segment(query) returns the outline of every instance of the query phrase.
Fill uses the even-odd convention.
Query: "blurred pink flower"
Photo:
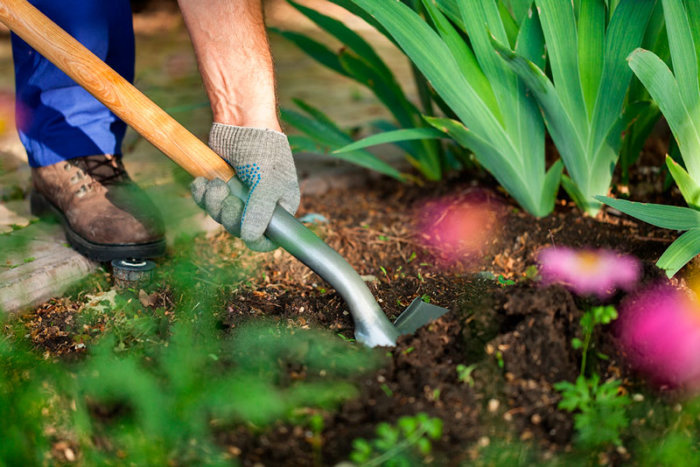
[[[500,220],[500,213],[496,204],[479,192],[473,192],[457,196],[450,196],[431,201],[420,207],[418,212],[419,236],[423,245],[429,248],[437,255],[436,260],[445,265],[465,264],[480,259],[492,240],[499,226]]]
[[[644,292],[623,304],[617,325],[619,329],[619,342],[630,363],[634,368],[648,376],[654,384],[676,387],[683,386],[689,389],[700,389],[700,304],[684,292],[669,286],[659,286]]]
[[[587,295],[592,294],[604,298],[612,294],[617,288],[628,290],[635,285],[639,278],[641,270],[639,261],[634,257],[626,255],[621,255],[611,250],[578,250],[566,247],[550,247],[541,251],[538,258],[542,280],[546,284],[561,283],[580,295]]]
[[[15,103],[15,97],[14,93],[8,91],[0,90],[0,136],[9,131],[14,131],[14,126],[24,127],[30,118],[30,110],[20,102]]]

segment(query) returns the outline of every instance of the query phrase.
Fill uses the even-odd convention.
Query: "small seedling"
[[[577,412],[574,416],[575,427],[578,434],[578,439],[582,444],[592,447],[613,443],[617,446],[621,444],[620,433],[622,429],[628,426],[628,419],[625,408],[630,402],[630,398],[620,393],[620,380],[613,380],[600,384],[600,378],[596,373],[590,379],[582,375],[578,377],[575,383],[561,382],[555,384],[554,388],[562,393],[562,399],[558,405],[560,409],[570,412]]]
[[[312,435],[307,437],[307,441],[312,445],[314,460],[314,465],[323,465],[322,458],[323,439],[324,421],[323,416],[319,413],[308,416],[307,423]]]
[[[344,341],[350,343],[354,343],[356,339],[347,337],[345,335],[341,333],[337,333],[337,336],[341,338]]]
[[[472,376],[472,374],[477,365],[473,364],[467,366],[462,364],[458,364],[456,368],[459,382],[465,383],[472,387],[474,386],[475,382]]]
[[[586,367],[588,353],[594,329],[598,325],[606,325],[618,317],[617,310],[612,306],[597,306],[586,311],[580,321],[580,324],[584,334],[584,341],[577,338],[572,339],[572,347],[575,349],[582,349],[582,360],[580,374],[584,374]]]
[[[421,300],[426,303],[430,303],[431,301],[430,296],[428,294],[424,294],[421,296]]]
[[[393,391],[391,390],[387,384],[383,383],[380,387],[387,397],[393,397]]]
[[[514,281],[510,279],[505,279],[505,277],[501,274],[500,273],[497,277],[497,282],[502,286],[508,286],[515,285],[515,281]]]
[[[582,358],[580,374],[575,383],[565,381],[554,384],[554,388],[563,394],[558,407],[569,412],[576,412],[574,419],[579,441],[583,444],[592,447],[601,446],[611,443],[621,445],[620,431],[628,425],[628,420],[625,408],[630,402],[627,396],[621,394],[620,389],[621,382],[617,380],[610,380],[600,385],[600,377],[594,372],[590,378],[585,376],[587,358],[595,326],[607,324],[617,318],[617,310],[612,306],[597,306],[586,311],[580,321],[584,336],[583,340],[576,338],[572,339],[572,347],[576,349],[582,349]],[[597,353],[598,357],[603,356],[607,360],[607,356]]]
[[[495,355],[497,360],[497,362],[499,369],[503,369],[505,365],[502,353],[500,352],[502,351],[496,351]]]
[[[531,265],[526,268],[526,269],[524,273],[524,277],[527,279],[532,280],[537,280],[539,277],[539,271],[537,266],[535,265]]]
[[[376,438],[369,441],[362,438],[355,439],[352,444],[353,450],[349,459],[356,464],[363,466],[374,466],[389,465],[393,466],[416,465],[421,464],[420,459],[432,453],[432,441],[441,439],[443,422],[438,418],[430,418],[426,413],[420,413],[412,417],[401,417],[395,426],[385,423],[380,423],[376,429]]]

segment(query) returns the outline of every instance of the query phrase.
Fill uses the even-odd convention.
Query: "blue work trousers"
[[[29,162],[32,167],[45,166],[76,157],[99,154],[121,154],[121,144],[127,127],[121,120],[70,78],[14,34],[12,40],[16,87],[16,120],[20,138],[27,151]],[[132,18],[129,0],[30,0],[35,6],[125,78],[132,82],[134,75],[134,38]]]

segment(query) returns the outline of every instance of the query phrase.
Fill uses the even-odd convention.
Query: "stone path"
[[[69,286],[101,266],[74,252],[66,243],[60,226],[35,219],[29,212],[27,197],[30,184],[30,172],[23,149],[13,129],[12,111],[7,102],[12,100],[13,90],[9,37],[0,34],[0,311],[14,312],[34,306],[63,293]],[[209,110],[200,104],[206,101],[187,35],[178,16],[160,13],[136,17],[135,24],[137,35],[137,86],[200,138],[205,139],[211,120]],[[363,88],[321,67],[282,39],[271,36],[271,46],[276,59],[280,104],[289,106],[293,98],[298,97],[329,110],[329,116],[345,127],[362,124],[371,118],[385,117],[384,111]],[[125,164],[131,175],[160,205],[167,223],[169,244],[179,233],[217,230],[219,226],[200,211],[190,200],[187,188],[188,176],[137,134],[129,130],[124,144]],[[332,187],[352,189],[368,182],[373,175],[364,170],[328,157],[300,154],[296,160],[304,196],[319,195]],[[268,21],[278,27],[314,33],[313,26],[281,0],[271,0],[268,5]],[[397,54],[387,53],[393,68],[408,72],[407,64],[396,59]],[[375,34],[372,40],[382,48],[390,47],[385,39]],[[352,26],[371,34],[371,29],[359,21],[352,21]],[[321,5],[323,0],[306,0],[306,4]],[[396,160],[402,155],[389,153],[386,157]],[[341,10],[331,6],[330,12],[337,14]]]

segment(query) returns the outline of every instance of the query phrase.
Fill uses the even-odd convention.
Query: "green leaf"
[[[666,158],[666,164],[672,177],[678,186],[686,202],[691,208],[700,209],[700,186],[696,181],[692,179],[684,168],[667,155]]]
[[[686,1],[684,4],[686,9],[694,44],[696,55],[696,62],[700,67],[700,2],[694,1]]]
[[[373,135],[338,149],[333,152],[338,153],[346,152],[369,147],[381,144],[392,143],[403,141],[442,138],[448,136],[434,128],[412,128],[410,129],[402,129],[390,132],[386,132]]]
[[[674,72],[683,101],[688,108],[695,109],[700,103],[700,94],[698,80],[698,61],[689,20],[681,0],[662,0],[663,4],[669,43]],[[685,3],[694,3],[690,1]]]
[[[604,325],[608,324],[614,320],[619,316],[615,307],[611,305],[607,305],[605,306],[596,306],[591,309],[593,314],[594,322],[597,325],[603,324]]]
[[[519,26],[511,14],[507,7],[503,2],[499,1],[497,5],[500,18],[507,35],[508,42],[513,48],[516,42],[519,31]]]
[[[461,1],[459,5],[463,20],[475,55],[480,66],[490,83],[497,100],[507,137],[512,139],[513,144],[521,153],[529,133],[520,130],[522,119],[520,117],[521,107],[524,103],[519,100],[525,97],[524,93],[520,93],[518,77],[499,57],[490,44],[491,38],[504,44],[508,44],[508,38],[499,14],[496,3],[492,1],[482,2],[467,2]]]
[[[558,148],[566,166],[575,181],[586,180],[588,172],[587,162],[584,155],[584,147],[579,137],[578,131],[553,85],[542,70],[530,61],[509,50],[496,40],[492,40],[492,44],[511,67],[523,80],[536,98],[542,108],[547,126],[554,141]]]
[[[546,173],[544,181],[540,176],[545,171],[544,144],[544,120],[535,98],[530,95],[524,81],[519,77],[517,81],[518,111],[519,126],[517,130],[520,134],[521,146],[519,150],[523,155],[524,164],[526,168],[525,177],[535,183],[542,183],[541,202],[542,206],[549,206],[548,211],[553,209],[559,182],[559,175],[552,179],[553,172]],[[538,15],[534,9],[523,19],[515,46],[515,52],[538,66],[545,66],[545,51],[544,38]],[[558,170],[560,175],[561,166]]]
[[[381,33],[390,41],[396,45],[395,41],[393,38],[380,23],[373,18],[362,9],[357,6],[350,0],[328,0],[331,2],[345,9],[356,16],[360,17],[362,19]]]
[[[688,230],[700,228],[700,211],[689,208],[634,202],[601,196],[597,196],[596,199],[624,213],[648,223],[663,228],[678,230]]]
[[[404,127],[414,127],[419,121],[419,111],[406,97],[402,90],[395,82],[386,80],[384,76],[375,69],[367,64],[364,60],[347,51],[343,51],[340,55],[340,60],[342,65],[349,75],[372,90],[379,100],[389,109],[396,120]]]
[[[617,143],[620,137],[619,132],[611,136],[611,129],[619,118],[632,75],[626,59],[633,50],[641,45],[646,28],[654,8],[655,0],[622,0],[615,10],[608,28],[605,45],[605,61],[593,116],[591,132],[588,143],[589,153],[593,159],[593,167],[607,167],[617,160]],[[611,160],[605,160],[605,149],[601,147],[607,145],[616,148],[614,153],[608,156]],[[613,139],[613,145],[609,142]]]
[[[415,417],[411,417],[405,416],[407,417],[401,417],[398,421],[397,425],[402,431],[405,436],[409,436],[415,432],[418,427],[418,422]]]
[[[603,0],[581,0],[578,21],[578,41],[579,69],[584,99],[590,120],[592,116],[599,89],[604,60],[604,52],[606,21],[605,5]]]
[[[648,51],[641,49],[637,49],[631,55],[629,59],[630,66],[638,78],[645,86],[660,108],[670,127],[683,155],[685,164],[691,177],[695,180],[700,180],[700,133],[697,125],[699,109],[694,109],[687,107],[677,83],[668,67],[659,57]]]
[[[629,167],[638,159],[643,148],[644,144],[649,137],[653,128],[661,115],[656,103],[650,100],[649,101],[635,102],[629,105],[626,109],[634,108],[637,112],[632,121],[625,134],[620,155],[620,162],[622,169],[624,179]],[[626,183],[629,181],[625,179],[622,181]]]
[[[458,2],[459,0],[427,0],[432,2],[454,23],[463,31],[466,32],[462,19],[460,8]]]
[[[433,87],[463,122],[468,123],[474,131],[482,135],[488,135],[490,141],[503,141],[507,138],[493,114],[486,106],[469,81],[463,75],[450,50],[432,28],[407,6],[397,1],[353,0],[384,25],[404,51],[430,82]]]
[[[287,0],[290,4],[321,28],[330,34],[368,63],[373,68],[388,81],[395,81],[393,74],[376,52],[373,47],[354,31],[346,26],[343,22],[322,14],[315,10],[300,4],[292,0]]]
[[[352,138],[320,120],[313,119],[297,112],[282,108],[280,112],[282,120],[303,132],[320,145],[328,150],[332,150],[346,145],[352,142]],[[340,154],[332,154],[333,157],[367,168],[400,180],[404,179],[400,172],[393,167],[372,154],[366,151],[359,150]],[[302,140],[296,139],[293,142],[301,144],[308,148],[310,142]]]
[[[533,9],[530,14],[526,15],[521,24],[518,37],[516,41],[515,50],[516,53],[529,60],[537,66],[541,68],[545,67],[546,61],[545,46],[543,32],[537,12]]]
[[[342,66],[337,54],[321,43],[302,34],[289,31],[284,31],[270,26],[269,31],[280,35],[294,44],[319,63],[344,76],[351,77],[347,71]]]
[[[295,153],[300,152],[305,152],[314,153],[325,152],[321,146],[315,140],[311,138],[306,136],[296,135],[288,135],[289,142],[292,149]]]
[[[536,0],[539,14],[547,46],[548,56],[557,93],[567,113],[577,125],[576,131],[583,135],[588,130],[587,125],[580,129],[587,121],[580,78],[575,15],[574,16],[573,2],[557,0]]]
[[[693,229],[686,232],[673,242],[656,263],[659,268],[665,270],[668,277],[671,278],[687,263],[700,253],[700,229]]]
[[[547,215],[541,211],[544,209],[537,205],[529,196],[526,189],[520,184],[520,178],[517,170],[509,158],[503,156],[496,148],[469,129],[460,122],[451,119],[432,117],[425,117],[426,121],[442,132],[446,133],[461,145],[471,150],[480,164],[484,166],[524,208],[535,215]]]
[[[545,208],[550,211],[554,209],[554,204],[562,176],[563,164],[561,160],[557,160],[549,169],[546,174],[542,195],[541,206],[552,206],[549,208]]]
[[[520,24],[525,16],[527,15],[533,1],[534,0],[506,0],[512,10],[515,20]]]
[[[333,129],[335,133],[344,134],[344,133],[327,115],[317,108],[313,106],[301,99],[293,98],[292,101],[301,109],[308,114],[314,118],[320,123],[328,127]]]
[[[419,438],[416,443],[419,451],[422,455],[426,456],[430,454],[432,447],[429,439],[425,438]]]
[[[329,148],[337,148],[348,144],[352,142],[352,138],[344,133],[336,130],[320,121],[302,114],[296,111],[290,109],[282,108],[280,111],[281,119],[285,122],[293,126],[323,145]]]
[[[443,421],[439,418],[432,418],[425,422],[426,428],[426,432],[429,437],[434,440],[438,440],[442,437],[443,429]]]
[[[498,105],[490,83],[488,79],[480,67],[472,50],[467,45],[462,36],[456,31],[452,25],[433,3],[433,0],[423,0],[426,11],[433,22],[438,32],[451,53],[463,75],[472,85],[475,91],[484,101],[487,107],[493,110],[500,122],[502,119]],[[455,14],[459,14],[459,9],[456,3],[454,3]]]

